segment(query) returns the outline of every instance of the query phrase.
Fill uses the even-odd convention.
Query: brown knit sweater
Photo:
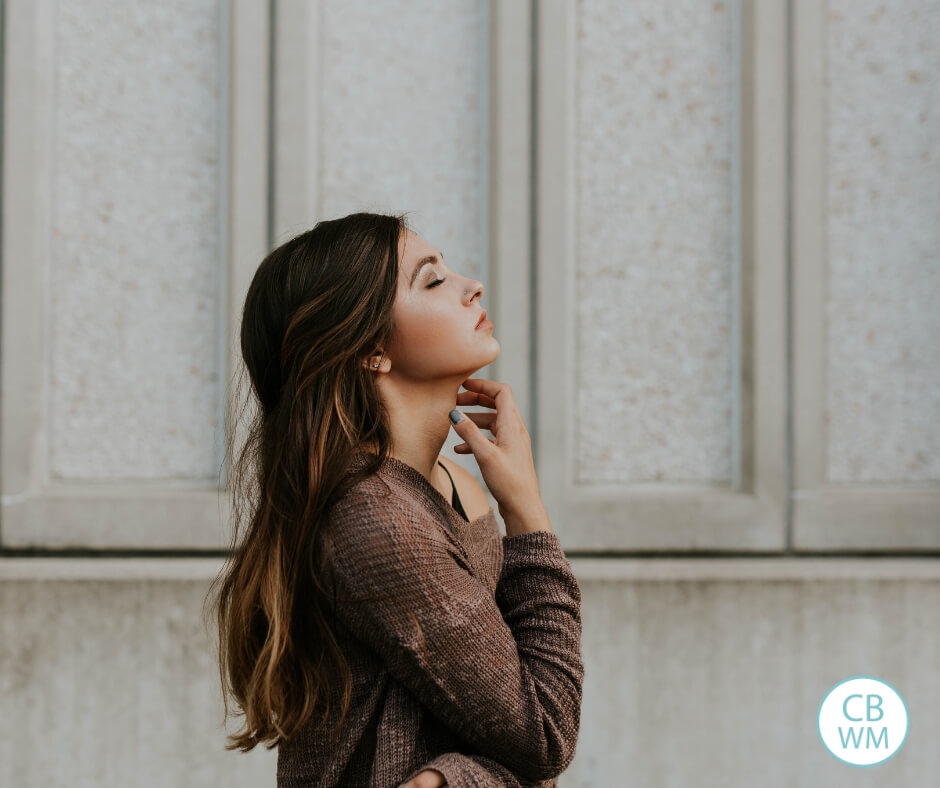
[[[339,690],[331,696],[332,718],[316,736],[306,729],[278,747],[277,784],[279,788],[351,786],[397,787],[427,767],[441,771],[451,787],[552,786],[573,758],[580,725],[583,673],[581,642],[580,588],[555,533],[544,531],[502,537],[492,508],[469,523],[418,470],[390,456],[377,473],[352,488],[331,510],[327,521],[331,557],[325,559],[336,579],[332,584],[337,634],[354,676],[351,705],[339,737],[331,745],[327,735],[338,718]],[[369,596],[389,597],[365,603],[354,599]]]

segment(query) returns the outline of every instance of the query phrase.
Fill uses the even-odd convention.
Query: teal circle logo
[[[823,698],[817,713],[817,730],[822,743],[833,756],[850,765],[867,767],[879,764],[893,757],[905,742],[908,729],[908,712],[906,704],[899,692],[888,683],[870,676],[853,676],[834,685]]]

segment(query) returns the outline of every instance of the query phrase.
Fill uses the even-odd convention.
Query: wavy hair
[[[391,449],[388,419],[373,376],[361,361],[389,342],[394,326],[392,313],[399,273],[398,242],[408,228],[404,214],[353,213],[340,219],[325,220],[274,249],[261,262],[246,293],[240,331],[240,350],[251,386],[238,418],[253,405],[241,450],[229,470],[233,528],[229,554],[207,597],[218,628],[218,658],[225,712],[223,722],[231,716],[245,716],[243,728],[229,737],[225,749],[249,751],[262,742],[270,749],[287,740],[314,714],[321,699],[325,707],[319,726],[330,717],[328,681],[343,681],[341,714],[330,738],[338,732],[349,708],[352,683],[350,669],[331,628],[323,572],[323,525],[327,511],[349,488],[378,469]],[[367,443],[379,452],[356,473],[347,470],[356,449]],[[227,417],[226,460],[231,460],[238,436],[234,406]],[[243,711],[230,715],[228,696],[232,696]]]

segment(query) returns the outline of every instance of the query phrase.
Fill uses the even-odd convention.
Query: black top
[[[452,505],[463,518],[469,522],[469,519],[461,503],[451,474],[444,464],[439,461],[438,463],[447,473],[451,481],[453,490],[452,499]]]

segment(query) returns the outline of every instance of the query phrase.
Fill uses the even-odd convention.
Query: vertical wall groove
[[[785,138],[786,142],[785,161],[785,267],[786,293],[785,319],[786,355],[785,391],[786,411],[785,445],[786,449],[785,470],[785,537],[784,554],[793,554],[793,481],[794,437],[793,400],[794,396],[793,373],[793,217],[793,77],[793,0],[786,0],[786,39],[785,46],[786,68]]]
[[[530,33],[530,92],[529,131],[530,135],[529,178],[529,296],[530,300],[529,319],[529,340],[530,344],[528,376],[529,380],[529,406],[530,420],[529,431],[531,438],[533,459],[538,457],[539,416],[538,405],[538,284],[538,165],[538,66],[539,60],[538,1],[532,0],[530,7],[531,14]]]
[[[0,239],[4,238],[4,228],[3,219],[5,203],[4,198],[4,190],[2,186],[5,182],[4,161],[6,117],[5,108],[6,93],[5,88],[5,75],[6,49],[5,28],[6,4],[5,0],[0,0]],[[2,302],[4,261],[2,251],[4,245],[0,242],[0,305]],[[3,525],[2,518],[0,518],[0,554],[2,554],[3,546]],[[2,365],[0,365],[0,391],[6,391],[5,382],[2,378]],[[0,433],[0,441],[4,436]]]
[[[740,492],[744,486],[742,440],[753,440],[752,436],[742,434],[745,428],[743,416],[742,389],[743,384],[742,299],[743,232],[741,203],[743,150],[742,146],[743,96],[743,54],[745,26],[742,22],[743,10],[741,0],[737,1],[731,15],[732,32],[731,37],[732,59],[732,84],[731,197],[732,250],[731,285],[731,393],[732,399],[731,434],[731,490]]]
[[[228,483],[226,417],[228,405],[228,381],[234,370],[230,369],[229,352],[229,328],[232,318],[228,295],[231,285],[229,271],[231,258],[230,229],[231,110],[232,106],[231,71],[232,49],[231,45],[232,15],[229,3],[220,1],[218,8],[220,19],[220,99],[219,150],[221,165],[219,169],[220,190],[219,211],[219,255],[217,267],[218,283],[216,294],[217,300],[218,329],[217,364],[219,387],[216,410],[215,446],[219,489],[227,489]]]
[[[275,168],[276,98],[275,94],[276,82],[276,42],[277,0],[270,0],[268,10],[269,15],[268,42],[268,82],[267,121],[267,183],[266,206],[267,211],[266,226],[266,251],[270,251],[274,245],[275,209]]]

